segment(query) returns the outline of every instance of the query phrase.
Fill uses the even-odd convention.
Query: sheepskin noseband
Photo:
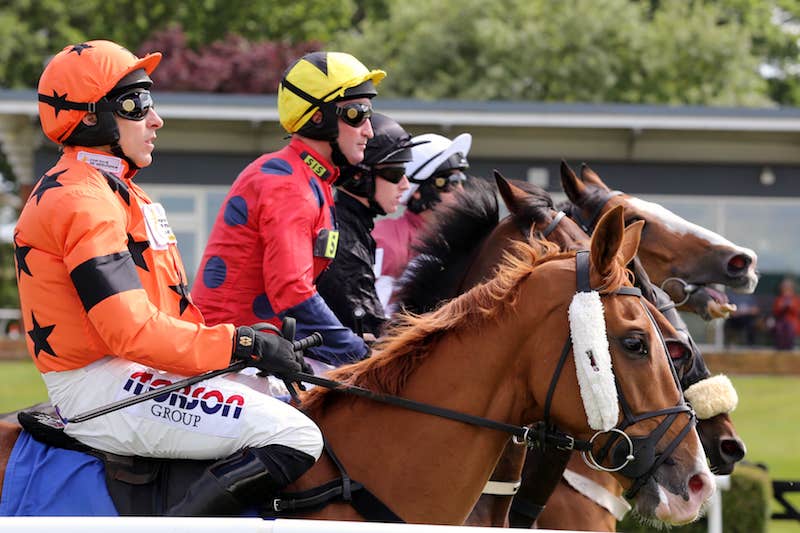
[[[568,310],[571,338],[578,382],[589,426],[597,431],[608,431],[617,424],[619,413],[618,399],[606,331],[603,306],[598,291],[576,292],[571,302]]]
[[[734,410],[738,403],[738,395],[729,378],[722,374],[702,380],[688,387],[684,392],[684,396],[695,411],[698,419],[702,420],[711,418],[719,414],[728,413]]]

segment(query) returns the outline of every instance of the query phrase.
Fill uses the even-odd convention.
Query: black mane
[[[456,296],[456,289],[467,266],[471,263],[477,244],[490,234],[499,222],[499,211],[495,186],[484,179],[474,178],[467,180],[463,192],[457,193],[457,200],[453,205],[437,207],[435,220],[427,229],[414,249],[420,254],[409,264],[398,285],[397,300],[400,309],[416,313],[423,313],[434,309],[446,300]]]

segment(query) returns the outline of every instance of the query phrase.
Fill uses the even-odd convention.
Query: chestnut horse
[[[588,246],[588,236],[571,220],[560,221],[563,214],[556,212],[548,193],[523,183],[524,191],[495,174],[499,189],[511,214],[495,228],[496,213],[492,212],[491,198],[483,191],[476,191],[462,198],[460,203],[445,211],[432,231],[422,243],[420,260],[413,264],[399,291],[401,305],[416,311],[434,307],[436,298],[445,298],[444,292],[459,284],[468,287],[478,282],[494,269],[508,242],[521,239],[530,232],[540,232],[564,249],[579,249]],[[744,455],[744,447],[733,429],[728,416],[724,414],[701,423],[700,434],[712,464],[720,473],[730,471],[734,463]],[[559,478],[569,454],[551,450],[543,458],[541,450],[532,450],[533,460],[528,460],[520,494],[515,502],[515,507],[524,494],[541,505]],[[670,322],[680,326],[677,339],[669,339],[670,350],[683,374],[682,385],[688,387],[710,375],[683,322],[673,309]],[[503,525],[511,498],[484,495],[467,522],[473,525]],[[492,479],[502,481],[517,479],[523,453],[518,447],[509,446]],[[596,473],[607,482],[610,478],[613,488],[619,487],[608,474]],[[461,266],[471,261],[472,265],[462,277],[459,273]],[[525,524],[526,516],[517,517],[515,525]],[[482,248],[473,243],[482,239],[486,242]],[[581,512],[571,512],[570,516],[584,516]],[[534,474],[532,464],[540,466]],[[567,504],[576,506],[573,497]],[[492,238],[484,237],[492,230]],[[580,468],[587,468],[578,460]]]
[[[432,313],[421,316],[401,316],[371,360],[331,372],[352,383],[513,423],[531,423],[542,419],[550,381],[555,372],[558,345],[567,333],[566,312],[572,293],[564,294],[562,284],[576,274],[570,254],[561,254],[552,259],[522,260],[520,255],[509,257],[493,279],[476,287]],[[315,388],[304,401],[306,411],[323,427],[324,433],[348,468],[349,475],[365,484],[400,517],[411,522],[460,524],[467,517],[508,440],[502,434],[424,417]],[[622,310],[616,305],[629,303],[631,299],[605,296],[605,307],[614,368],[624,397],[635,396],[638,412],[657,411],[656,403],[664,406],[680,400],[677,388],[671,392],[672,400],[664,403],[655,381],[637,389],[635,377],[649,366],[651,371],[658,369],[664,382],[671,373],[665,349],[644,308],[640,304],[628,308],[617,332],[612,324]],[[694,455],[692,466],[686,471],[686,458],[676,455],[678,450],[692,447],[693,431],[672,454],[671,467],[658,467],[656,475],[649,478],[640,494],[657,494],[638,509],[645,515],[676,523],[692,519],[698,505],[708,494],[705,459]],[[633,253],[600,260],[599,249],[616,250],[621,246],[621,209],[610,212],[600,223],[601,230],[592,241],[593,286],[610,284],[603,290],[610,294],[627,275],[623,266]],[[563,368],[570,378],[559,380],[553,396],[553,422],[564,430],[581,438],[590,437],[571,358]],[[324,459],[296,487],[307,490],[314,479],[318,484],[335,477],[335,469]],[[322,510],[316,517],[358,519],[357,513],[342,503]],[[634,426],[639,436],[649,435],[664,417],[657,416]],[[662,449],[686,426],[667,428]],[[556,417],[555,403],[571,404],[572,412]],[[520,243],[517,249],[534,258],[534,247]],[[614,474],[624,486],[631,487],[631,479]],[[662,486],[654,480],[663,476],[673,477]],[[676,485],[673,471],[681,471],[681,485]],[[604,272],[605,284],[597,278],[596,272]],[[612,270],[619,280],[611,283]]]
[[[531,246],[520,242],[494,277],[426,316],[405,316],[386,336],[370,359],[332,371],[329,377],[385,394],[392,394],[516,426],[532,424],[547,418],[583,443],[597,439],[591,453],[606,466],[625,466],[613,475],[626,488],[643,483],[641,494],[657,494],[657,498],[640,498],[639,513],[670,523],[681,523],[694,519],[715,486],[696,433],[692,429],[693,417],[684,402],[651,314],[656,311],[632,292],[624,266],[636,254],[641,225],[625,231],[621,207],[601,217],[582,270],[575,254],[556,253],[554,245]],[[352,479],[362,483],[395,514],[407,522],[462,524],[496,465],[508,437],[501,432],[426,415],[317,387],[302,396],[305,411],[316,421]],[[610,433],[592,429],[581,395],[569,340],[572,334],[567,310],[575,296],[576,286],[598,287],[596,294],[602,298],[609,352],[620,402],[613,410],[625,416]],[[636,443],[655,434],[659,448],[671,451],[667,456],[630,459],[633,446],[614,445],[608,462],[597,451],[621,433]],[[338,477],[339,472],[327,453],[289,489],[303,491]],[[315,512],[301,513],[305,517],[349,520],[362,518],[349,503],[335,503]],[[626,467],[632,472],[652,471],[648,478],[623,476]],[[578,352],[579,361],[594,361],[592,352]],[[11,450],[4,448],[0,465]],[[10,436],[0,431],[0,443]]]

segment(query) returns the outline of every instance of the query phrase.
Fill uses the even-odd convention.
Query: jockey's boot
[[[165,512],[166,516],[237,516],[249,508],[271,501],[276,493],[298,478],[315,463],[314,457],[298,450],[281,445],[269,445],[261,448],[244,449],[209,466],[199,479],[189,487],[184,498]]]

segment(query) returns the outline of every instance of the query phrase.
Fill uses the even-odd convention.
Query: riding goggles
[[[401,166],[399,167],[384,167],[375,169],[374,174],[379,177],[393,184],[399,184],[406,175],[405,167]]]
[[[461,170],[447,170],[449,171],[432,176],[433,184],[435,187],[441,191],[446,191],[467,179],[466,175]]]
[[[141,121],[146,117],[153,105],[153,99],[149,90],[138,88],[122,94],[114,99],[114,113],[122,118],[135,121]]]
[[[372,116],[373,111],[371,105],[364,103],[352,102],[336,107],[336,115],[347,124],[352,127],[359,127],[364,124],[364,122]]]

